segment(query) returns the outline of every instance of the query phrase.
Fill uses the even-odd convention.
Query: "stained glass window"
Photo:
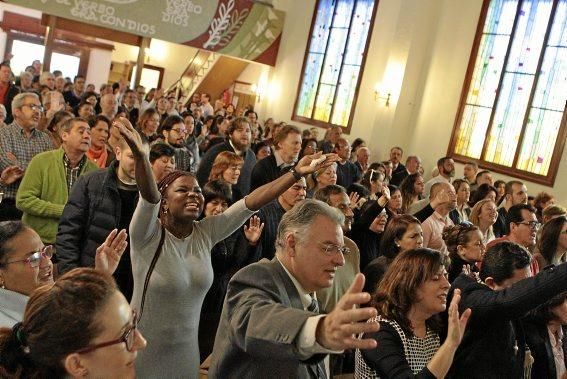
[[[293,119],[303,122],[323,126],[337,125],[349,128],[356,99],[356,90],[360,82],[363,62],[369,38],[369,33],[375,9],[375,0],[318,0],[315,12],[311,35],[304,62],[301,81],[299,86]]]
[[[558,141],[560,146],[565,133],[561,125],[567,102],[567,0],[485,0],[481,21],[483,25],[478,45],[473,50],[471,61],[475,63],[465,88],[465,100],[460,109],[451,146],[457,158],[471,158],[494,170],[521,176],[546,184],[553,184],[561,153],[555,148]]]

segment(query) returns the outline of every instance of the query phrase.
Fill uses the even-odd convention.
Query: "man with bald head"
[[[443,182],[432,184],[430,195],[430,200],[434,199],[442,190],[448,195],[449,201],[441,203],[434,208],[434,213],[425,220],[422,225],[424,242],[422,246],[440,251],[446,255],[448,255],[448,251],[442,237],[443,230],[445,227],[454,225],[449,216],[450,211],[456,208],[456,193],[454,188],[451,184]]]
[[[337,184],[345,188],[349,188],[351,184],[361,179],[362,173],[358,169],[354,163],[350,161],[351,149],[349,141],[342,137],[337,140],[337,142],[335,145],[334,152],[338,155],[340,159],[337,163]]]
[[[111,120],[113,120],[117,112],[118,103],[114,94],[110,93],[106,93],[101,97],[100,102],[101,110],[101,114],[107,117]]]

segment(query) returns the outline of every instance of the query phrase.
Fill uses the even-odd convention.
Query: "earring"
[[[4,280],[0,278],[0,289],[4,289],[6,288],[5,285]]]

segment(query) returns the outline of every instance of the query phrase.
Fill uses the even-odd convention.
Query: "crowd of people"
[[[439,157],[430,179],[419,157],[392,146],[387,160],[374,160],[366,140],[346,138],[341,127],[305,129],[269,118],[262,123],[253,109],[238,109],[204,93],[185,98],[161,89],[129,88],[125,82],[101,86],[98,92],[79,75],[71,81],[59,72],[42,72],[36,62],[15,78],[7,62],[0,63],[0,305],[0,377],[195,377],[206,371],[211,378],[240,377],[279,377],[324,378],[351,373],[357,378],[447,377],[458,378],[561,378],[566,376],[567,276],[567,211],[547,192],[531,196],[521,180],[494,181],[492,173],[469,161],[458,178],[453,158]]]

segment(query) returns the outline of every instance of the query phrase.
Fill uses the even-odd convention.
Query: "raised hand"
[[[134,128],[128,119],[124,117],[119,118],[114,120],[111,126],[118,128],[122,137],[123,137],[133,153],[134,157],[138,157],[142,155],[145,151],[141,138],[139,134]]]
[[[339,161],[340,159],[337,154],[333,153],[324,155],[326,159],[314,165],[311,165],[312,162],[318,159],[320,159],[323,155],[321,151],[320,152],[310,155],[305,156],[299,161],[295,167],[296,170],[299,174],[304,175],[312,173],[329,166],[333,163]]]
[[[349,196],[350,200],[350,208],[354,210],[355,209],[358,207],[358,202],[360,198],[360,195],[356,192],[351,192]]]
[[[378,331],[379,327],[379,323],[367,323],[367,320],[377,315],[376,309],[372,307],[358,308],[354,306],[367,303],[370,299],[370,294],[362,291],[365,279],[363,274],[358,273],[355,278],[349,289],[341,298],[333,310],[327,315],[319,320],[316,333],[316,339],[319,344],[324,347],[331,350],[340,350],[356,348],[363,349],[370,349],[374,348],[378,345],[374,339],[356,339],[358,334]]]
[[[387,185],[384,185],[383,184],[381,194],[382,192],[382,197],[386,199],[385,200],[389,201],[391,196],[390,191]]]
[[[260,237],[264,227],[264,223],[260,223],[260,219],[258,216],[254,216],[250,219],[249,226],[244,225],[244,233],[246,238],[251,245],[256,245]]]
[[[0,177],[0,182],[4,184],[5,185],[9,185],[15,182],[21,178],[23,176],[24,172],[19,166],[8,166],[1,172]]]
[[[430,203],[431,207],[435,209],[438,206],[443,204],[448,203],[451,201],[451,194],[447,191],[445,189],[441,189],[431,201]]]
[[[470,308],[466,309],[459,318],[458,306],[461,299],[461,294],[460,289],[455,289],[448,312],[448,329],[446,342],[451,344],[453,348],[457,348],[460,344],[468,322],[471,312]]]
[[[373,221],[369,227],[369,231],[370,230],[376,233],[380,233],[384,232],[386,225],[388,217],[386,213],[380,213]]]
[[[122,229],[119,233],[117,229],[113,229],[110,233],[103,244],[96,249],[95,262],[95,269],[105,272],[111,275],[114,273],[120,261],[121,257],[127,246],[127,233],[125,229]]]

